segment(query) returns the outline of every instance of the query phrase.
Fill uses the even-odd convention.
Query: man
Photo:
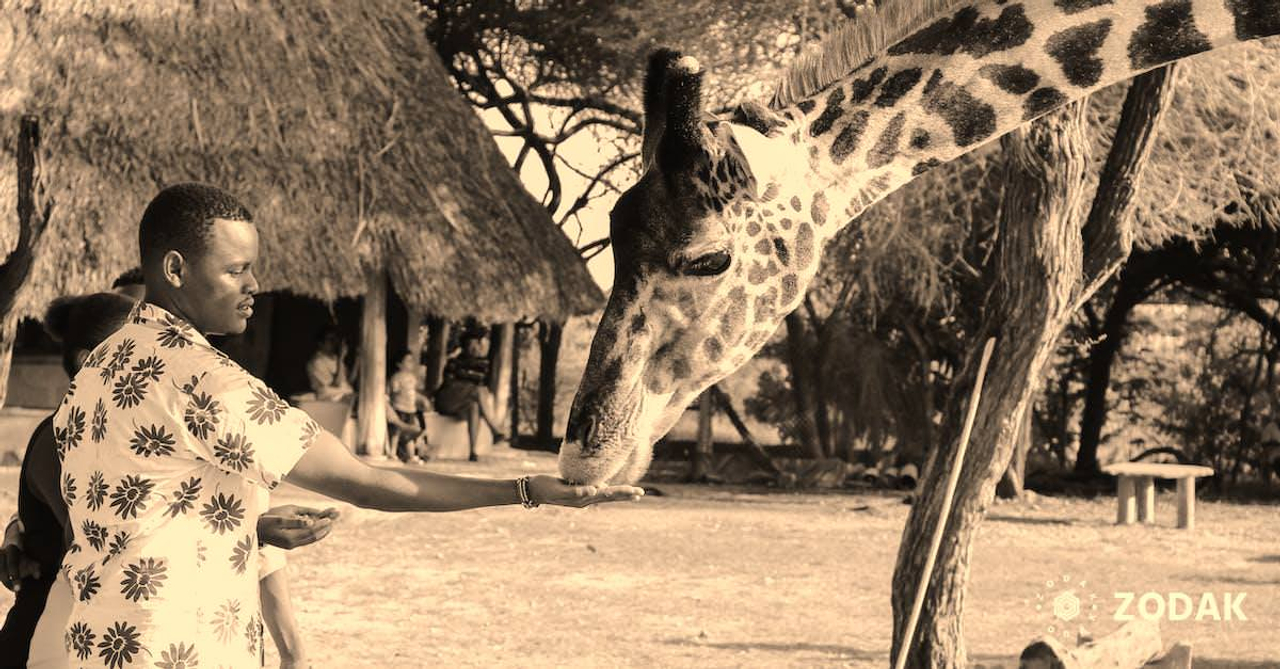
[[[207,343],[206,334],[240,334],[253,312],[258,232],[247,209],[229,194],[207,185],[182,184],[165,189],[148,205],[138,228],[146,295],[126,324],[95,349],[76,377],[52,423],[64,472],[61,489],[75,536],[62,568],[76,598],[66,636],[69,660],[76,666],[259,666],[262,632],[258,607],[256,522],[262,511],[259,488],[273,489],[282,479],[358,506],[389,511],[444,511],[506,504],[583,506],[599,502],[639,498],[643,491],[632,487],[571,487],[548,475],[505,480],[468,479],[411,469],[376,469],[356,460],[340,441]]]

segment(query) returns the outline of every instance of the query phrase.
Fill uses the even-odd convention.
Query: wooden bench
[[[1178,502],[1178,528],[1189,529],[1194,527],[1195,479],[1204,476],[1210,476],[1215,473],[1213,469],[1205,466],[1138,462],[1110,464],[1101,469],[1106,473],[1117,476],[1117,497],[1118,503],[1117,524],[1133,524],[1136,520],[1146,524],[1153,523],[1155,518],[1155,478],[1175,479],[1177,483],[1176,494]]]

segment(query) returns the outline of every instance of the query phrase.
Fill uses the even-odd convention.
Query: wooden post
[[[709,392],[704,392],[699,399],[697,438],[696,444],[691,454],[692,464],[690,479],[694,481],[705,481],[710,473],[711,460],[714,448],[712,419],[714,415],[714,395]]]
[[[1177,527],[1183,529],[1193,529],[1195,524],[1195,478],[1190,476],[1177,479],[1176,495],[1177,499]]]
[[[515,446],[519,442],[520,420],[520,405],[521,401],[520,392],[521,387],[520,366],[523,347],[530,326],[526,324],[517,324],[514,329],[510,385],[510,409],[509,438],[511,445]]]
[[[19,226],[16,244],[0,264],[0,408],[5,404],[17,323],[12,313],[19,291],[28,280],[35,258],[35,247],[45,231],[52,205],[47,200],[40,211],[36,195],[36,185],[41,179],[38,152],[40,142],[39,121],[35,116],[25,115],[20,120],[16,156],[16,172],[17,182],[16,205]]]
[[[551,451],[559,450],[554,442],[554,413],[556,397],[556,375],[559,351],[563,333],[563,323],[542,320],[539,325],[539,367],[536,441],[540,449]]]
[[[442,385],[445,366],[447,361],[450,324],[444,318],[432,317],[428,321],[426,385],[426,392],[431,396]]]
[[[1126,525],[1134,523],[1136,518],[1136,498],[1134,477],[1122,475],[1117,478],[1117,499],[1118,503],[1117,524]]]
[[[489,388],[493,396],[494,411],[499,414],[491,418],[496,425],[504,422],[509,405],[511,393],[512,356],[515,323],[503,323],[491,327],[490,340],[490,358],[491,368]]]
[[[1153,477],[1147,476],[1138,477],[1137,483],[1138,487],[1137,494],[1138,500],[1138,521],[1144,524],[1151,524],[1155,522],[1155,490]]]
[[[386,387],[386,320],[387,276],[381,267],[367,271],[367,286],[363,300],[361,320],[361,346],[359,354],[360,372],[357,406],[357,454],[380,459],[387,457],[386,450],[388,444],[385,395]]]

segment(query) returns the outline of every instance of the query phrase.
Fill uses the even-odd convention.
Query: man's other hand
[[[291,549],[313,543],[322,539],[331,531],[333,523],[340,514],[334,507],[322,510],[294,505],[284,505],[271,508],[259,517],[257,529],[260,542],[266,544],[286,549]]]

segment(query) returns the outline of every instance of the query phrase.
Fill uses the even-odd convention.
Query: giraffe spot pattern
[[[760,255],[766,255],[772,253],[773,247],[769,239],[760,239],[754,247],[755,252]]]
[[[765,282],[769,278],[769,273],[766,266],[763,263],[755,262],[748,271],[747,277],[748,281],[751,285],[759,285]]]
[[[790,258],[790,253],[783,239],[779,237],[774,237],[772,240],[773,249],[778,259],[783,265],[788,265]]]
[[[884,78],[887,73],[887,67],[882,66],[873,71],[868,77],[855,79],[851,84],[850,89],[851,92],[850,99],[851,104],[858,104],[863,102],[870,97],[871,94]]]
[[[777,297],[777,290],[771,286],[767,291],[756,298],[754,305],[754,311],[753,316],[755,320],[768,320],[773,318],[776,312],[775,308],[775,304]]]
[[[1236,38],[1242,41],[1273,35],[1280,34],[1280,9],[1274,0],[1226,0],[1226,7],[1233,15]]]
[[[1033,90],[1039,84],[1039,75],[1035,72],[1019,65],[1010,65],[992,64],[981,67],[978,73],[991,81],[1000,89],[1011,94],[1023,95]]]
[[[798,280],[796,275],[789,274],[783,277],[782,282],[781,305],[784,309],[789,305],[797,295],[798,291]]]
[[[1055,0],[1055,5],[1065,14],[1069,15],[1077,13],[1100,6],[1114,4],[1114,0]]]
[[[1045,43],[1045,51],[1058,63],[1069,82],[1078,87],[1087,88],[1097,83],[1101,78],[1104,68],[1104,64],[1097,54],[1112,29],[1112,19],[1104,19],[1068,28],[1051,35]]]
[[[879,168],[890,163],[897,154],[901,135],[905,122],[905,112],[899,112],[887,124],[876,143],[867,155],[867,166],[872,169]]]
[[[753,220],[747,224],[746,232],[748,236],[753,237],[757,235],[761,232],[761,227],[759,223]]]
[[[729,340],[737,333],[741,331],[745,322],[747,304],[745,290],[740,286],[732,289],[728,294],[726,300],[726,307],[720,322],[720,333],[723,338]]]
[[[868,111],[862,110],[852,115],[848,124],[843,128],[830,148],[830,155],[833,162],[839,166],[849,155],[855,151],[865,129],[869,116]]]
[[[816,138],[829,131],[844,112],[843,104],[845,96],[843,87],[836,87],[828,97],[826,106],[821,114],[810,126],[809,131],[811,136]]]
[[[792,219],[788,218],[782,218],[779,224],[783,230],[790,230],[793,225]]]
[[[1211,46],[1206,36],[1195,27],[1191,0],[1167,0],[1145,8],[1145,22],[1132,33],[1128,49],[1128,53],[1133,69],[1142,70],[1208,50]]]
[[[691,374],[690,364],[686,358],[678,357],[672,363],[672,372],[675,377],[679,379],[683,379],[688,378]]]
[[[940,160],[936,158],[931,158],[925,161],[917,163],[912,169],[912,176],[918,176],[941,164]]]
[[[767,202],[773,199],[778,195],[780,188],[777,183],[769,183],[762,194],[760,199],[765,202]]]
[[[637,334],[643,331],[646,325],[646,316],[642,312],[636,314],[631,320],[629,328],[631,334]]]
[[[824,193],[820,191],[815,193],[810,209],[813,222],[820,226],[825,225],[829,206]]]
[[[1045,87],[1035,90],[1024,102],[1024,109],[1023,120],[1027,121],[1035,119],[1064,104],[1068,101],[1067,96],[1057,89],[1052,87]]]
[[[923,72],[921,68],[909,68],[900,71],[888,78],[880,88],[880,94],[874,102],[876,106],[883,108],[891,108],[905,95],[913,89],[921,80]]]
[[[800,101],[797,105],[798,109],[804,114],[810,114],[816,107],[816,102],[810,99]]]
[[[950,128],[956,145],[962,148],[972,145],[990,136],[995,131],[996,123],[995,109],[989,104],[978,100],[963,86],[944,80],[940,70],[935,70],[926,86],[927,93],[924,99],[924,108],[927,112],[941,116]]]
[[[801,211],[802,207],[802,203],[799,196],[793,196],[790,200],[789,205],[797,212]]]
[[[717,337],[712,337],[704,342],[703,347],[708,358],[713,362],[719,361],[723,354],[723,346]]]
[[[1021,4],[1006,6],[996,19],[983,18],[975,7],[965,7],[952,16],[935,22],[906,38],[889,49],[889,55],[922,54],[952,55],[957,51],[962,51],[976,58],[981,58],[993,53],[1004,51],[1023,45],[1030,37],[1034,29]]]
[[[909,143],[913,149],[921,150],[927,148],[931,142],[931,137],[930,133],[917,127],[912,133]]]
[[[795,269],[802,270],[808,267],[813,260],[813,255],[814,235],[812,226],[807,223],[801,223],[797,231],[794,246],[796,260]]]

